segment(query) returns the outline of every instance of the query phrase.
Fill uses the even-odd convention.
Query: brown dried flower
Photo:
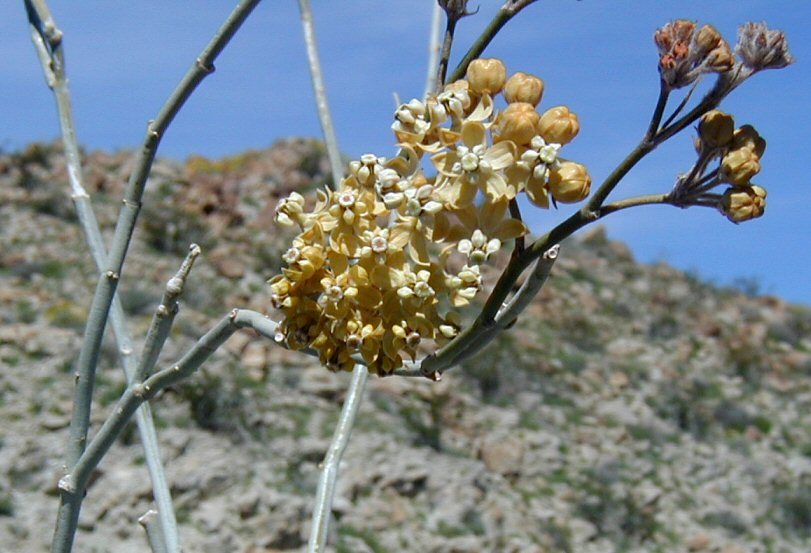
[[[744,65],[754,71],[773,68],[782,68],[794,62],[794,57],[790,54],[784,32],[777,30],[769,29],[765,23],[759,23],[749,22],[740,27],[738,35],[738,42],[736,50]]]

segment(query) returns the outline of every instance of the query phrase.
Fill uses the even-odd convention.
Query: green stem
[[[260,0],[242,0],[220,28],[162,107],[154,121],[150,122],[144,142],[136,157],[135,168],[129,180],[123,204],[116,227],[111,248],[98,282],[91,306],[77,365],[74,394],[74,408],[69,431],[70,437],[64,470],[70,473],[84,451],[87,438],[96,368],[105,326],[140,208],[145,184],[161,138],[174,117],[197,86],[207,75],[214,71],[213,62]],[[78,493],[68,503],[60,507],[52,548],[54,552],[64,553],[71,550],[77,524],[82,494]]]

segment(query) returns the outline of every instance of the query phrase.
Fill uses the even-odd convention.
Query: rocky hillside
[[[811,311],[771,297],[751,297],[737,290],[719,289],[663,264],[639,265],[624,245],[609,241],[600,230],[565,244],[548,286],[515,327],[466,366],[451,370],[440,383],[399,378],[372,379],[342,469],[335,505],[334,544],[339,553],[465,552],[803,552],[811,550]],[[350,376],[329,373],[305,356],[285,351],[246,332],[236,335],[193,379],[161,395],[153,404],[186,552],[251,553],[303,550],[319,470]],[[0,552],[43,551],[49,542],[57,503],[55,488],[70,415],[72,372],[96,275],[67,195],[66,172],[57,146],[35,145],[0,160]],[[204,247],[162,361],[170,363],[232,306],[268,309],[266,279],[277,271],[285,238],[271,222],[278,197],[327,182],[328,166],[317,143],[294,139],[263,150],[221,160],[158,161],[147,189],[144,208],[119,290],[135,337],[141,337],[163,289],[192,240]],[[136,432],[128,432],[100,466],[82,512],[76,551],[128,553],[147,550],[137,519],[150,505],[150,486]],[[86,176],[104,232],[111,233],[132,156],[94,152],[86,155]],[[96,429],[125,386],[110,339],[99,372],[93,421]]]

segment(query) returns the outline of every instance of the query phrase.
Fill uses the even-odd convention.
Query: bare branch
[[[319,59],[311,5],[309,0],[299,0],[299,4],[303,29],[315,99],[324,138],[331,167],[333,184],[333,189],[337,190],[344,172],[337,140],[333,125]]]
[[[321,471],[312,520],[310,536],[307,549],[307,553],[322,553],[326,548],[333,501],[339,466],[340,462],[349,440],[354,423],[362,398],[369,371],[365,365],[357,364],[354,369],[352,379],[332,441],[321,466]]]

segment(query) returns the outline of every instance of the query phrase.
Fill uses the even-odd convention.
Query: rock
[[[491,471],[504,475],[517,475],[520,471],[524,453],[524,446],[520,439],[513,436],[507,436],[502,438],[491,438],[484,441],[480,447],[479,452],[479,456],[487,468]]]
[[[694,552],[700,551],[704,551],[708,549],[712,543],[712,538],[709,534],[705,533],[700,533],[693,536],[687,540],[686,544],[689,551]]]

